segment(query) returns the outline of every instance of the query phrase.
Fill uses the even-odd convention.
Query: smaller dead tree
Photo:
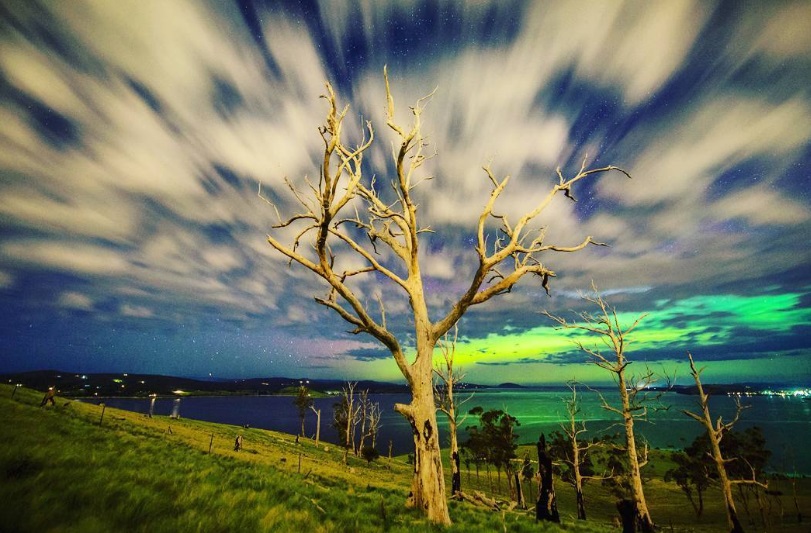
[[[521,472],[521,477],[523,481],[528,485],[530,492],[530,501],[535,501],[533,486],[533,482],[535,475],[534,469],[530,457],[529,452],[526,452],[522,461]],[[468,469],[468,478],[469,476],[469,467]]]
[[[366,447],[365,442],[368,437],[367,432],[367,427],[369,412],[369,408],[368,389],[360,392],[359,398],[358,413],[360,428],[360,438],[359,443],[355,449],[355,454],[357,455]]]
[[[611,474],[601,475],[595,475],[592,462],[590,457],[594,449],[602,447],[604,442],[596,438],[589,441],[584,439],[580,436],[587,431],[585,421],[578,420],[581,410],[576,381],[572,381],[567,384],[571,392],[571,396],[564,400],[567,416],[567,422],[560,425],[562,433],[556,431],[551,434],[550,450],[557,460],[557,465],[560,471],[560,478],[574,488],[576,496],[577,516],[580,520],[586,520],[585,499],[583,489],[584,484],[589,480],[604,480],[609,478]]]
[[[347,382],[346,386],[343,387],[340,401],[334,405],[333,420],[334,426],[339,434],[340,443],[344,448],[344,464],[347,463],[348,455],[350,451],[357,456],[357,450],[355,442],[356,434],[356,428],[360,420],[360,413],[361,407],[358,400],[355,395],[355,389],[358,382]]]
[[[460,466],[461,460],[458,439],[458,427],[465,421],[467,417],[458,418],[458,409],[471,398],[472,394],[468,395],[458,402],[455,396],[456,388],[465,377],[460,368],[454,368],[454,358],[459,329],[455,327],[453,339],[446,335],[438,345],[444,360],[435,365],[434,372],[436,377],[434,388],[437,408],[446,415],[449,425],[449,439],[452,477],[451,490],[452,496],[461,491],[461,470]]]
[[[381,411],[379,403],[373,403],[368,398],[368,390],[361,393],[360,413],[361,425],[361,436],[358,448],[362,454],[367,447],[366,442],[370,440],[370,448],[376,449],[376,439],[380,429]]]
[[[736,413],[732,421],[725,424],[720,416],[714,424],[709,408],[709,394],[704,391],[700,378],[703,369],[696,368],[692,355],[688,352],[691,375],[695,381],[699,398],[700,414],[686,410],[682,412],[703,425],[709,439],[710,455],[715,465],[727,515],[730,530],[734,533],[742,533],[743,529],[735,505],[732,493],[732,485],[737,484],[746,484],[768,488],[768,485],[757,480],[755,468],[752,468],[752,476],[748,479],[730,479],[726,465],[741,458],[728,458],[723,455],[721,444],[722,440],[732,429],[739,419],[741,413],[744,408],[736,397]]]
[[[316,416],[316,426],[315,441],[315,445],[318,446],[320,441],[320,437],[321,415],[321,409],[316,409],[313,404],[308,407],[313,411]]]
[[[543,314],[558,324],[561,328],[577,330],[596,335],[612,353],[605,356],[598,347],[589,347],[579,341],[574,341],[578,348],[589,356],[593,363],[611,373],[617,388],[620,402],[620,407],[612,406],[601,394],[602,408],[617,415],[622,420],[625,436],[625,450],[629,465],[630,490],[632,501],[622,505],[619,509],[625,523],[632,523],[626,518],[632,510],[634,529],[638,526],[644,533],[650,533],[656,528],[650,515],[644,493],[641,470],[647,462],[646,458],[641,456],[638,450],[634,428],[634,422],[638,419],[647,417],[647,390],[658,378],[648,368],[642,376],[627,375],[626,369],[631,362],[626,358],[626,350],[630,342],[628,336],[646,315],[639,316],[628,326],[622,326],[615,308],[611,307],[600,295],[594,283],[592,283],[593,295],[584,295],[582,299],[598,307],[596,315],[586,311],[579,313],[580,322],[570,323],[565,318],[543,311]]]

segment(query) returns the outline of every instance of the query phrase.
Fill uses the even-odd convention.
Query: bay
[[[744,398],[742,403],[748,406],[735,429],[758,426],[762,429],[772,456],[768,467],[773,471],[811,475],[811,456],[802,452],[811,438],[811,402],[798,397],[755,396]],[[268,429],[294,434],[300,430],[300,420],[291,396],[193,396],[181,398],[179,409],[181,417],[239,426]],[[518,389],[486,389],[478,391],[462,407],[463,413],[475,406],[505,410],[518,419],[519,444],[535,443],[539,435],[560,429],[560,423],[566,420],[565,400],[570,392],[566,389],[557,390],[522,388]],[[653,449],[680,449],[690,444],[702,430],[701,426],[683,414],[682,409],[698,411],[697,397],[667,392],[659,400],[657,410],[651,403],[647,421],[638,422],[637,431]],[[376,448],[383,455],[387,455],[390,442],[394,456],[413,451],[411,431],[407,423],[393,408],[395,403],[408,403],[408,394],[369,394],[371,401],[379,403],[383,414]],[[601,408],[599,395],[593,392],[578,392],[581,400],[581,416],[591,434],[620,432],[616,416]],[[339,400],[336,396],[314,399],[315,409],[321,409],[321,439],[326,443],[337,443],[337,433],[332,426],[333,405]],[[149,409],[149,399],[121,398],[104,398],[92,402],[146,414]],[[734,399],[725,396],[711,397],[710,407],[715,420],[721,415],[725,421],[731,420],[735,413]],[[175,398],[157,398],[155,405],[155,415],[170,415]],[[305,430],[309,436],[315,433],[316,415],[309,410],[305,419]],[[444,446],[447,433],[447,422],[442,413],[437,415]],[[469,417],[460,426],[476,425],[476,417]],[[601,391],[610,402],[612,398],[610,390]]]

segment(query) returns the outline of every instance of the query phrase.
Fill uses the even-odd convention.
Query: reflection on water
[[[756,396],[743,400],[748,407],[736,428],[741,430],[756,425],[762,428],[772,454],[771,469],[811,475],[811,457],[799,451],[811,439],[811,401],[794,398]],[[273,396],[234,396],[230,397],[187,397],[182,400],[181,417],[295,433],[301,428],[293,397]],[[521,423],[518,432],[522,444],[535,442],[541,432],[547,433],[558,429],[566,414],[563,401],[568,397],[568,389],[559,391],[523,389],[519,390],[479,390],[464,406],[464,411],[478,405],[486,409],[504,409]],[[689,444],[701,432],[701,426],[684,415],[682,409],[698,411],[697,397],[666,392],[660,399],[663,409],[649,411],[649,420],[638,422],[638,432],[655,448],[681,448]],[[391,440],[394,454],[404,454],[413,450],[410,428],[403,418],[392,409],[395,403],[409,402],[409,396],[401,394],[369,395],[372,401],[380,403],[383,413],[378,444],[381,453],[386,454]],[[600,400],[596,393],[580,392],[582,414],[590,433],[619,432],[615,418],[600,407]],[[337,433],[332,426],[332,408],[337,398],[315,398],[315,407],[322,410],[322,441],[337,442]],[[103,401],[110,406],[148,414],[151,399],[107,398]],[[711,397],[710,406],[714,419],[721,416],[730,421],[735,413],[734,401],[726,396]],[[170,415],[174,403],[174,398],[158,398],[154,407],[155,415]],[[315,415],[308,411],[305,424],[307,433],[315,433]],[[438,416],[440,431],[447,430],[447,423],[441,412]],[[469,418],[462,426],[475,425],[476,420]],[[611,400],[610,391],[604,391],[606,398]]]

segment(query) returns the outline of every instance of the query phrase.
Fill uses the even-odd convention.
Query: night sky
[[[372,120],[378,141],[367,154],[367,176],[391,180],[391,133],[385,125],[383,66],[387,64],[399,118],[419,98],[437,89],[422,118],[435,156],[423,169],[435,178],[417,188],[422,218],[436,231],[422,240],[423,269],[434,319],[460,295],[476,265],[472,245],[476,219],[490,193],[482,164],[513,178],[496,211],[522,215],[555,182],[555,167],[572,176],[586,156],[592,166],[618,165],[633,175],[605,174],[576,188],[577,204],[561,198],[541,217],[549,241],[571,246],[590,234],[611,246],[543,259],[557,274],[548,297],[537,281],[523,280],[512,293],[471,310],[460,324],[457,354],[470,382],[562,383],[574,377],[593,382],[606,377],[573,346],[571,333],[556,331],[541,310],[567,315],[584,307],[580,295],[594,282],[626,322],[649,312],[633,337],[629,357],[656,370],[679,368],[681,384],[690,381],[683,364],[687,349],[706,367],[705,381],[810,382],[811,372],[811,2],[714,2],[326,1],[79,0],[54,2],[0,0],[0,372],[54,368],[75,372],[140,372],[216,378],[270,376],[396,380],[401,376],[389,354],[370,337],[351,335],[339,316],[313,301],[326,287],[273,252],[265,238],[278,218],[257,187],[288,216],[297,211],[282,180],[286,176],[305,189],[304,176],[317,177],[323,145],[317,129],[325,117],[324,82],[332,82],[341,104],[350,104],[346,135],[358,140],[363,120]],[[357,287],[376,309],[374,294],[384,295],[391,326],[410,344],[406,304],[380,277],[369,277]]]

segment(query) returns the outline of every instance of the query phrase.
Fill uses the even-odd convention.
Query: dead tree
[[[701,412],[700,414],[685,410],[681,411],[686,415],[702,424],[708,436],[710,448],[710,455],[715,465],[727,515],[730,530],[734,533],[742,533],[743,529],[736,510],[732,492],[732,484],[749,484],[767,488],[767,484],[758,481],[753,470],[751,479],[730,479],[726,465],[737,458],[725,458],[721,449],[721,442],[725,434],[729,432],[737,422],[744,407],[740,404],[740,400],[736,397],[736,413],[732,421],[725,424],[720,416],[714,424],[709,409],[709,394],[704,391],[700,378],[703,369],[696,368],[692,355],[688,352],[691,374],[696,384]]]
[[[315,437],[315,445],[318,446],[320,441],[320,436],[321,414],[321,409],[317,409],[312,405],[308,406],[315,414],[317,418],[317,421]]]
[[[381,411],[380,404],[376,402],[376,403],[370,405],[369,423],[368,432],[368,437],[371,438],[371,447],[376,449],[376,440],[380,430],[382,413]]]
[[[599,313],[594,315],[587,311],[579,313],[580,322],[570,323],[565,318],[553,315],[545,311],[543,313],[564,329],[574,329],[597,335],[603,343],[612,353],[606,357],[597,347],[589,347],[579,341],[575,342],[579,349],[589,355],[594,364],[610,372],[616,385],[620,401],[620,407],[613,406],[601,395],[602,408],[619,416],[622,420],[625,437],[625,451],[628,460],[632,502],[624,507],[633,509],[635,521],[644,532],[651,532],[655,529],[647,505],[643,488],[641,469],[647,462],[647,453],[640,454],[637,447],[634,425],[635,420],[647,417],[647,409],[645,391],[657,378],[648,368],[642,376],[627,376],[626,369],[630,363],[625,352],[630,340],[626,336],[636,328],[645,315],[640,316],[629,326],[625,327],[621,325],[615,308],[609,306],[592,283],[593,295],[582,296],[585,301],[598,307]]]
[[[420,223],[413,189],[424,180],[417,173],[429,157],[421,127],[422,112],[429,96],[418,101],[410,110],[414,121],[407,127],[395,122],[394,101],[384,69],[387,105],[387,125],[394,133],[392,191],[376,185],[375,178],[363,179],[364,156],[374,140],[374,129],[368,121],[356,146],[344,142],[344,122],[349,106],[339,109],[332,85],[326,84],[328,110],[325,124],[318,129],[324,146],[318,183],[305,179],[306,189],[301,190],[285,177],[285,181],[299,206],[299,213],[280,219],[266,239],[275,250],[328,283],[328,295],[315,299],[353,326],[352,334],[368,333],[388,349],[411,390],[412,402],[394,406],[412,427],[415,450],[414,470],[409,503],[420,509],[432,523],[450,524],[445,493],[432,383],[433,355],[437,343],[460,319],[469,308],[508,292],[524,275],[535,274],[546,290],[556,273],[542,261],[547,252],[575,252],[596,243],[590,236],[571,246],[546,243],[544,230],[532,226],[560,192],[572,199],[573,186],[584,178],[618,169],[612,165],[588,170],[585,161],[575,176],[566,179],[559,169],[558,179],[528,212],[516,219],[495,211],[497,202],[510,179],[497,180],[489,166],[483,169],[493,188],[478,218],[474,248],[477,266],[461,295],[434,320],[430,318],[419,251],[421,235],[431,230]],[[376,284],[383,278],[391,282],[390,286],[407,300],[408,318],[413,327],[412,346],[405,346],[387,325],[383,295],[378,292],[379,314],[366,300],[355,284],[368,280]],[[357,262],[336,261],[336,254],[362,260],[363,266],[346,268],[339,266]],[[281,242],[286,231],[293,232],[289,244]],[[487,239],[494,228],[499,237]]]
[[[346,418],[342,420],[343,426],[341,429],[344,435],[344,442],[345,446],[344,455],[344,464],[347,464],[348,454],[351,450],[353,454],[357,455],[357,449],[355,444],[356,428],[359,421],[360,406],[357,404],[355,396],[355,388],[358,382],[349,382],[342,388],[342,402],[346,412],[341,414]]]
[[[564,400],[567,416],[567,422],[560,424],[561,429],[567,440],[564,445],[566,449],[561,461],[568,467],[568,475],[561,475],[562,479],[571,485],[575,489],[577,513],[578,519],[583,520],[587,519],[583,486],[587,480],[602,479],[607,479],[610,475],[589,475],[590,468],[584,473],[584,465],[590,464],[588,457],[593,448],[602,446],[601,442],[596,439],[590,442],[580,439],[580,435],[587,431],[585,421],[579,421],[578,416],[581,412],[580,402],[578,397],[576,380],[566,384],[572,392],[570,398]]]
[[[455,396],[455,387],[465,378],[460,368],[454,368],[454,358],[459,329],[455,328],[453,340],[450,340],[447,333],[440,342],[439,347],[444,360],[436,364],[434,371],[436,377],[435,390],[435,398],[438,409],[446,415],[449,425],[449,438],[452,479],[451,495],[461,491],[461,482],[460,453],[458,439],[458,426],[465,422],[466,416],[458,420],[458,409],[471,398],[472,394],[468,395],[458,402]]]
[[[359,442],[355,450],[355,455],[359,454],[365,446],[365,442],[367,438],[366,428],[368,419],[369,411],[368,389],[361,392],[359,398],[358,413],[358,417],[360,425],[360,437]]]
[[[372,403],[368,398],[368,390],[361,392],[359,409],[361,424],[360,441],[358,446],[358,450],[361,454],[366,445],[367,439],[371,441],[371,448],[376,448],[376,439],[380,425],[381,413],[379,403]]]

